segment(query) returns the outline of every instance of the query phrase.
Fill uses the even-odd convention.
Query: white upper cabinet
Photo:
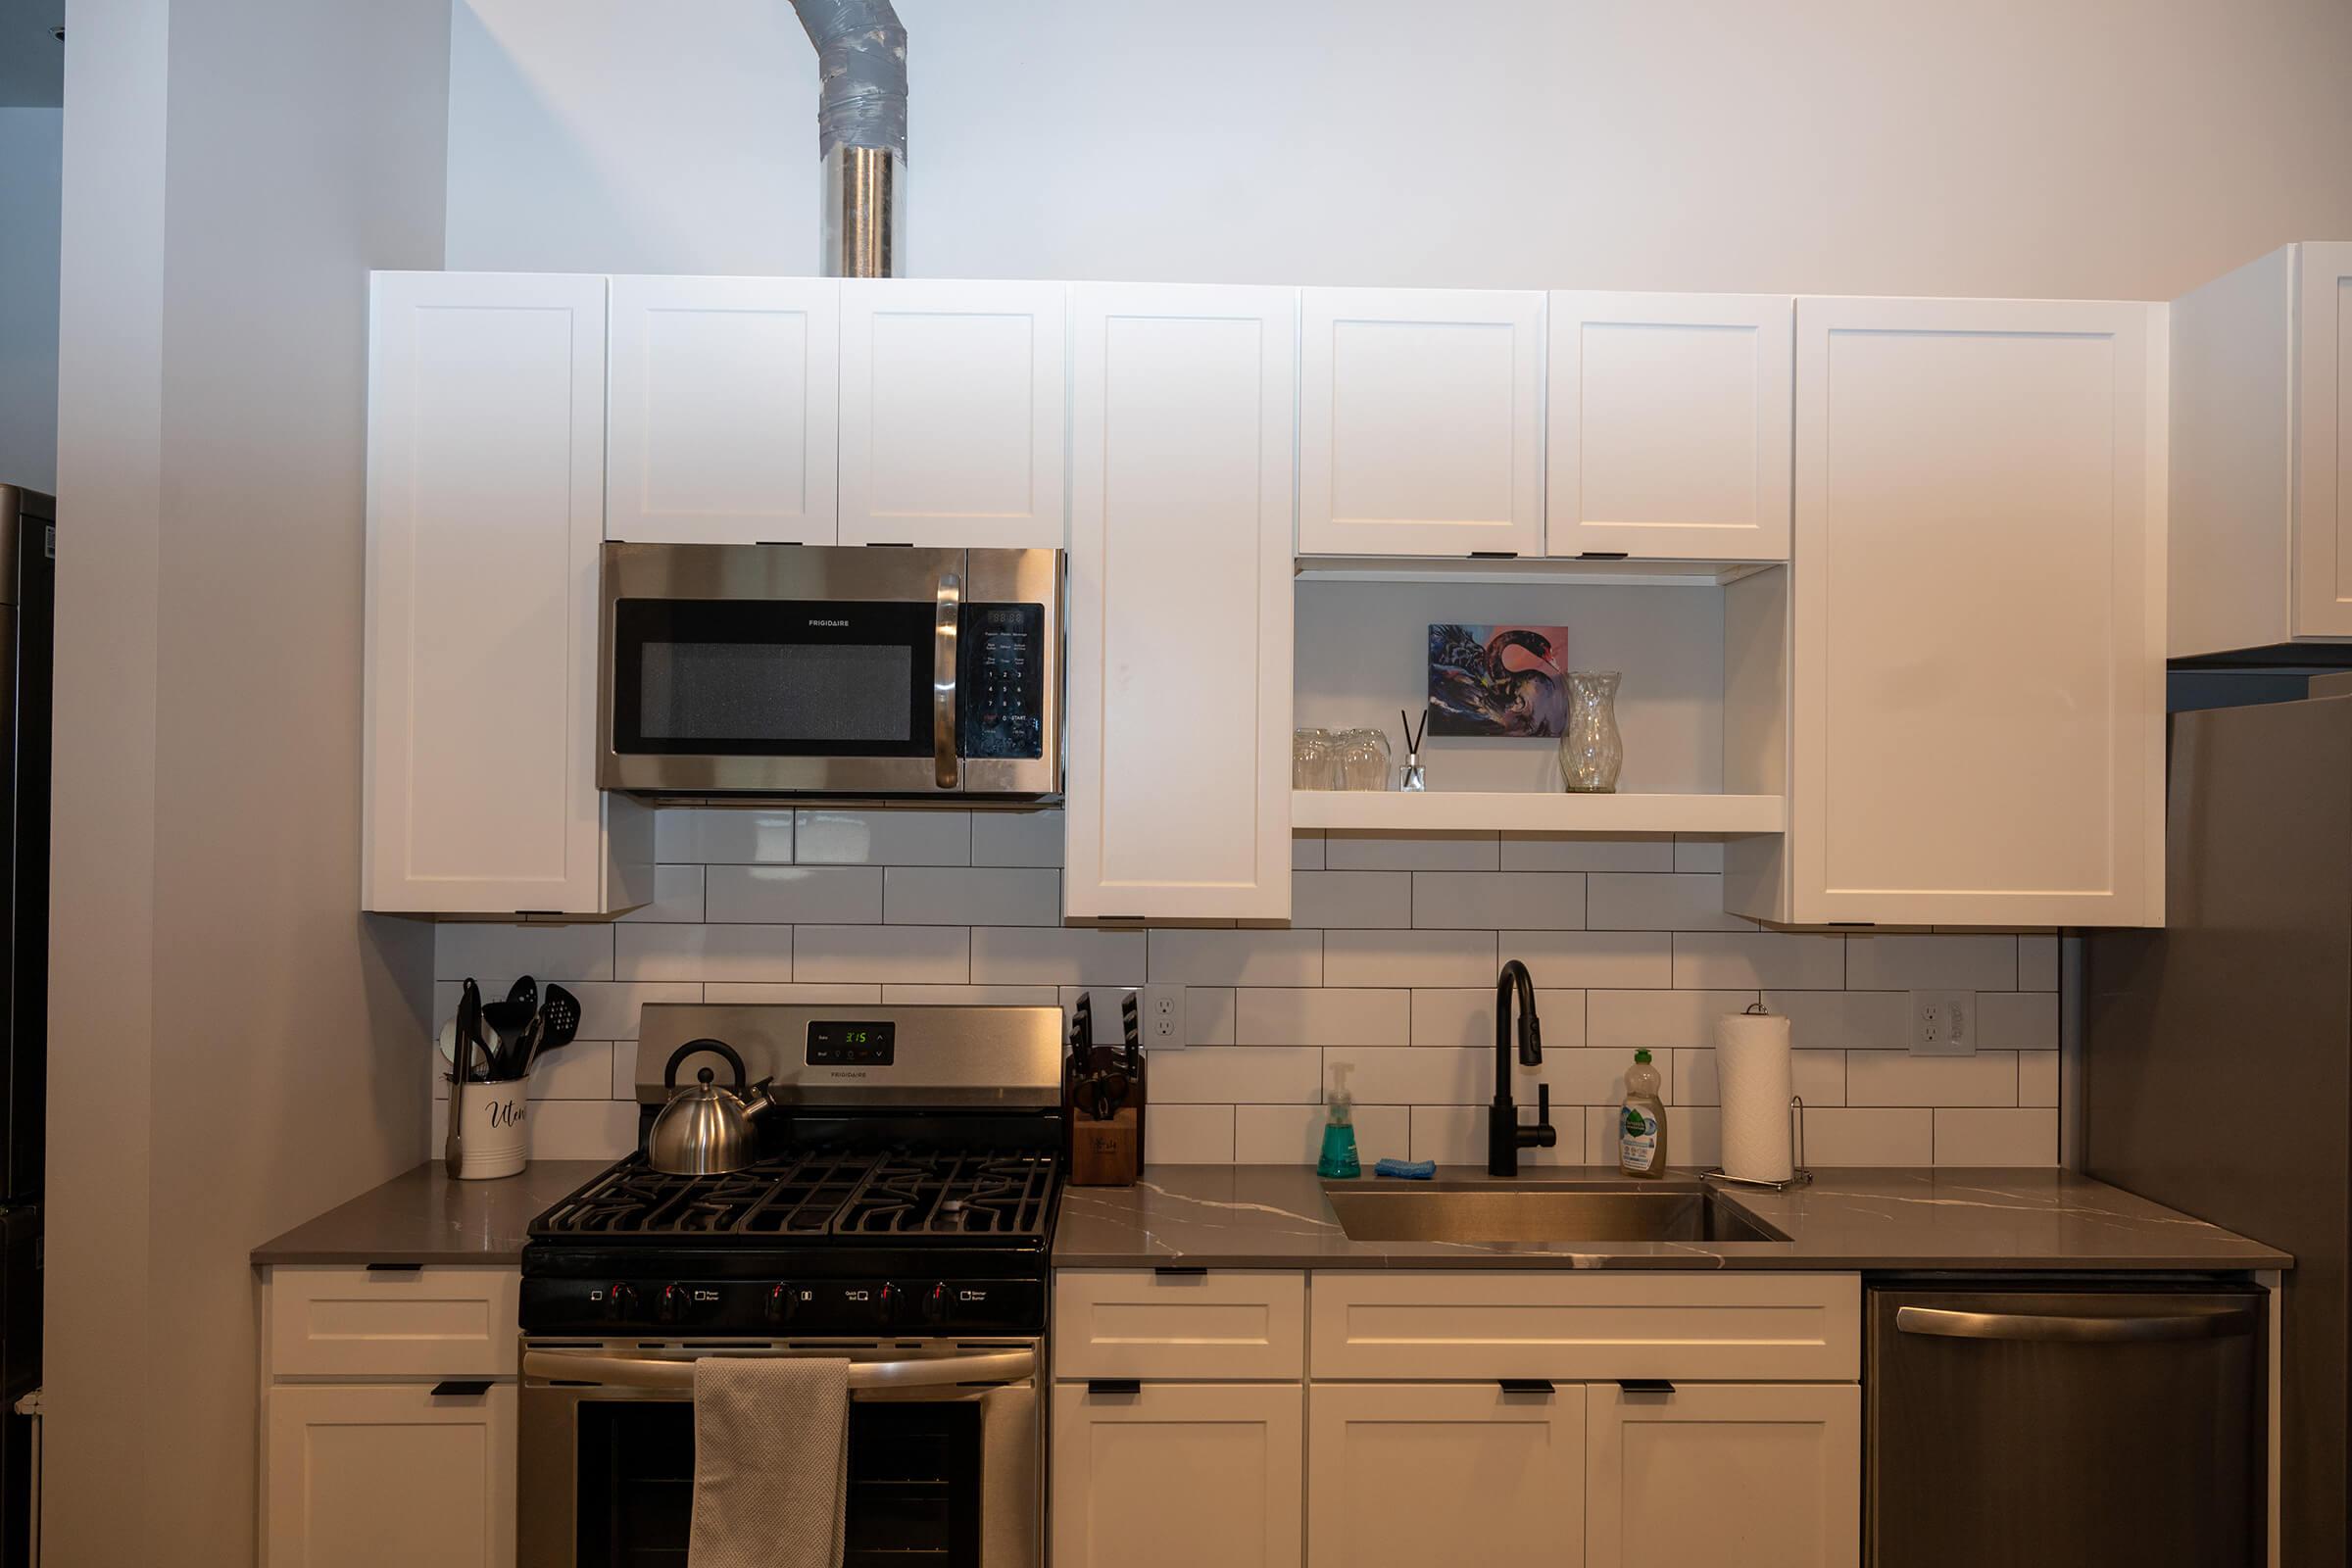
[[[1779,906],[1734,896],[1738,913],[1796,922],[2124,926],[2162,923],[2164,572],[2161,306],[2063,302],[1803,299],[1797,305],[1790,825]]]
[[[2176,301],[2171,310],[2170,533],[2171,564],[2169,653],[2188,657],[2299,641],[2352,638],[2352,242],[2308,242],[2283,247]]]
[[[598,576],[604,492],[605,279],[595,276],[393,272],[372,278],[366,624],[364,908],[395,912],[607,912],[643,901],[651,858],[651,815],[627,797],[601,795],[594,780]]]
[[[1478,553],[1543,554],[1543,296],[1540,292],[1309,288],[1301,292],[1298,552],[1308,554],[1466,557]]]
[[[1292,511],[1296,370],[1294,292],[1277,288],[1138,285],[1076,286],[1064,900],[1069,917],[1288,918],[1291,898],[1290,742],[1293,647]]]
[[[1548,299],[1546,544],[1550,555],[1616,554],[1654,559],[1783,561],[1789,555],[1792,302],[1788,296],[1554,292]]]
[[[606,537],[636,542],[831,544],[836,538],[839,288],[837,280],[782,277],[618,276],[611,281],[611,360]]]
[[[1066,284],[1024,282],[855,279],[841,281],[839,542],[846,544],[900,544],[939,548],[1057,548],[1064,543]]]

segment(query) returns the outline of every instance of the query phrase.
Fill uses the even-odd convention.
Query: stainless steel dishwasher
[[[2145,1281],[1991,1284],[1944,1280],[1873,1286],[1868,1295],[1866,1561],[1878,1568],[2256,1568],[2267,1548],[2267,1299],[2260,1288],[2208,1281],[2174,1287]]]

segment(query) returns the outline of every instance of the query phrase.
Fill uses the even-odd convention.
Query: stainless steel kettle
[[[670,1174],[699,1175],[726,1173],[750,1164],[756,1156],[755,1121],[772,1107],[767,1079],[747,1087],[747,1069],[740,1055],[724,1042],[708,1038],[688,1042],[674,1051],[664,1067],[663,1084],[671,1093],[647,1135],[647,1159],[654,1170]],[[714,1072],[708,1066],[699,1069],[694,1085],[677,1086],[675,1072],[687,1057],[706,1051],[724,1057],[734,1070],[732,1091],[714,1084]]]

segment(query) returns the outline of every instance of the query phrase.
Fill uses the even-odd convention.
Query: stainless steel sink
[[[1389,1184],[1377,1186],[1327,1185],[1324,1192],[1347,1237],[1358,1241],[1494,1243],[1787,1243],[1788,1239],[1699,1181],[1655,1180]]]

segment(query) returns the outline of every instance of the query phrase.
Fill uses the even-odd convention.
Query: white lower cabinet
[[[1055,1568],[1276,1568],[1300,1562],[1303,1494],[1302,1390],[1298,1384],[1148,1384],[1121,1391],[1066,1382],[1055,1389],[1054,1407],[1052,1560]]]
[[[1670,1394],[1632,1393],[1607,1384],[1589,1388],[1585,1568],[1693,1568],[1736,1563],[1744,1568],[1852,1568],[1860,1562],[1861,1414],[1858,1386],[1803,1384],[1684,1384]]]
[[[516,1387],[493,1382],[479,1393],[436,1395],[430,1383],[371,1385],[281,1384],[269,1390],[263,1560],[271,1568],[504,1568],[514,1560]]]
[[[1576,1384],[1514,1393],[1491,1382],[1471,1384],[1315,1384],[1309,1391],[1307,1559],[1312,1568],[1421,1568],[1440,1563],[1541,1563],[1570,1568],[1584,1560],[1588,1390]]]

